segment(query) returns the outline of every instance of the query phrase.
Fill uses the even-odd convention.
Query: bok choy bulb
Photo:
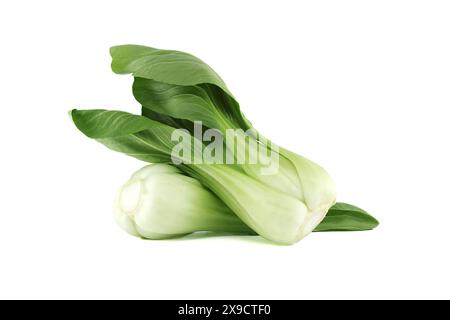
[[[120,189],[117,195],[114,206],[114,215],[119,226],[131,235],[155,240],[179,237],[197,231],[206,231],[229,232],[240,234],[256,234],[238,219],[224,203],[219,200],[215,195],[206,189],[196,180],[181,173],[176,167],[164,164],[151,164],[137,171]]]

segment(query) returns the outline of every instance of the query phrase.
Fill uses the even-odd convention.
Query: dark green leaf
[[[320,224],[314,231],[358,231],[371,230],[375,228],[379,225],[379,222],[365,211],[355,206],[349,204],[343,203],[336,203],[328,212],[324,220]]]
[[[109,148],[116,151],[121,152],[147,162],[170,162],[172,149],[178,142],[172,141],[171,138],[174,128],[139,115],[135,115],[120,111],[96,110],[75,110],[70,111],[71,117],[78,129],[88,136],[95,139]]]
[[[70,112],[73,121],[79,130],[83,132],[87,136],[91,138],[107,138],[127,135],[151,128],[163,127],[163,125],[159,123],[138,115],[134,115],[126,112],[97,109],[89,110],[79,110],[75,109]]]
[[[235,126],[222,110],[221,106],[216,106],[206,91],[200,86],[179,86],[141,78],[135,78],[133,86],[133,93],[136,99],[143,107],[164,115],[177,119],[193,121],[200,121],[206,126],[212,128],[222,128],[224,129]]]

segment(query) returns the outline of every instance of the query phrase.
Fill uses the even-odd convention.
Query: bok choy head
[[[178,51],[157,49],[143,46],[125,45],[111,48],[112,64],[113,71],[120,74],[130,74],[134,75],[133,94],[142,107],[140,116],[120,111],[96,110],[73,110],[70,115],[80,131],[110,148],[147,162],[162,164],[157,167],[149,167],[134,176],[122,189],[118,196],[117,215],[125,228],[131,233],[151,238],[162,238],[180,235],[199,230],[216,228],[213,222],[201,224],[197,216],[184,209],[172,206],[162,200],[157,187],[175,184],[174,180],[180,180],[179,188],[186,191],[183,198],[216,199],[235,214],[248,228],[269,240],[281,244],[291,244],[297,242],[317,228],[336,200],[336,190],[333,180],[323,168],[310,160],[275,144],[256,130],[243,114],[237,100],[217,73],[203,61],[189,54]],[[223,145],[227,155],[222,157],[223,162],[217,163],[218,155],[206,152],[209,147],[196,133],[198,122],[203,130],[211,129],[222,139],[217,145]],[[177,216],[185,227],[159,223],[154,212],[161,208],[169,208],[173,214],[165,214],[174,222]],[[251,161],[251,154],[260,154],[261,147],[271,155],[256,163]],[[144,211],[140,211],[138,204],[146,197],[153,197],[151,202],[145,202]],[[163,164],[178,165],[163,173],[158,172]],[[201,162],[191,161],[199,153],[204,156]],[[322,229],[339,228],[338,224],[330,223]],[[174,155],[174,150],[180,147],[188,151]],[[200,182],[211,194],[203,192],[196,181]],[[228,151],[231,151],[231,165],[228,161]],[[243,155],[235,150],[246,149]],[[229,227],[234,229],[234,224],[229,221]],[[216,208],[219,215],[222,211]],[[222,226],[221,231],[228,229]],[[174,140],[174,133],[178,134]]]

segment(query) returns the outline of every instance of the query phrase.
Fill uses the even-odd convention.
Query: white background
[[[0,2],[0,104],[1,156],[0,179],[0,298],[268,298],[450,298],[450,210],[449,129],[450,110],[450,3],[446,1],[223,1],[17,1]],[[276,247],[256,238],[220,237],[153,242],[130,237],[116,226],[110,213],[115,190],[144,163],[109,150],[78,132],[66,113],[71,108],[108,108],[140,112],[131,94],[131,77],[114,75],[110,70],[109,46],[130,43],[190,52],[209,63],[225,80],[253,124],[273,140],[322,164],[337,182],[339,199],[361,206],[381,220],[381,226],[373,232],[313,234],[294,246]]]

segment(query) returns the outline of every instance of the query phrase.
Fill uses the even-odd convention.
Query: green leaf
[[[172,50],[164,50],[138,45],[123,45],[111,47],[110,51],[112,62],[111,67],[114,72],[120,74],[127,74],[131,73],[136,77],[151,79],[161,82],[178,85],[189,86],[204,83],[209,83],[217,86],[229,95],[232,96],[224,82],[216,72],[207,64],[193,55],[183,52]]]
[[[188,93],[184,94],[183,99],[187,99],[189,105],[188,109],[193,108],[190,112],[195,113],[198,107],[197,103],[204,99],[206,94],[213,103],[208,106],[208,108],[217,108],[227,116],[234,120],[236,125],[232,127],[251,128],[250,123],[242,114],[238,103],[229,90],[224,82],[214,70],[201,60],[190,54],[178,51],[168,50],[162,50],[149,47],[134,45],[125,45],[121,46],[112,47],[110,51],[112,58],[112,68],[114,72],[121,74],[127,74],[131,73],[136,78],[140,78],[155,81],[150,85],[157,86],[158,81],[160,90],[164,84],[173,86],[166,86],[165,90],[182,90],[173,88],[184,86],[189,88]],[[179,119],[187,119],[182,116],[171,113],[173,117]],[[213,109],[203,116],[207,117],[215,112]],[[152,109],[152,104],[147,103],[143,106]],[[157,112],[170,115],[160,108]],[[203,121],[202,116],[194,120]],[[200,107],[205,105],[200,102]],[[182,115],[187,116],[186,111]],[[178,99],[178,101],[187,101],[183,100]],[[179,95],[177,91],[175,96]],[[136,96],[139,102],[140,99]]]
[[[171,161],[171,152],[173,147],[176,143],[170,139],[174,128],[139,115],[135,115],[120,111],[96,110],[78,110],[74,109],[70,113],[73,121],[79,130],[89,137],[95,139],[109,148],[115,151],[121,152],[147,162],[160,163],[167,163]]]
[[[79,110],[75,109],[70,111],[70,115],[77,128],[90,138],[105,138],[123,136],[152,128],[164,127],[161,123],[153,121],[145,117],[140,116],[121,111],[113,111],[100,109],[86,110]]]
[[[316,227],[315,232],[326,231],[360,231],[371,230],[375,228],[379,225],[379,222],[365,211],[355,206],[345,203],[336,203],[328,212],[324,220]]]
[[[141,78],[135,78],[133,86],[133,93],[136,99],[143,107],[158,113],[177,119],[182,119],[192,121],[201,121],[206,127],[224,129],[234,126],[233,119],[223,111],[221,106],[216,106],[206,90],[200,86],[179,86]]]

